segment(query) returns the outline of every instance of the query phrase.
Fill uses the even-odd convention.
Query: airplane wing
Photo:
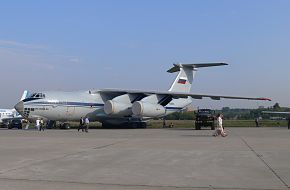
[[[129,90],[111,89],[101,89],[103,90],[91,91],[89,92],[92,93],[98,92],[102,94],[107,94],[112,95],[112,94],[116,95],[131,94],[138,94],[147,96],[155,94],[157,95],[161,95],[170,96],[173,98],[184,98],[191,97],[194,99],[198,99],[209,98],[213,100],[229,99],[244,100],[251,100],[266,101],[270,101],[272,100],[268,98],[258,97],[259,98],[247,97],[232,96],[212,95],[198,94],[188,93],[183,93],[164,91],[166,92],[154,91],[149,91],[133,90]]]

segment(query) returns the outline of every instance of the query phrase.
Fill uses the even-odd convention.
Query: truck
[[[197,130],[201,130],[201,127],[209,127],[212,129],[210,130],[215,130],[215,112],[213,110],[209,109],[198,109],[196,114],[195,125],[195,129]]]

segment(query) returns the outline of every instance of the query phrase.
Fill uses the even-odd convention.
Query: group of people
[[[82,118],[84,117],[81,117],[79,123],[78,131],[82,130],[80,131],[84,132],[88,132],[89,122],[90,122],[88,118],[89,117]]]
[[[89,124],[90,122],[88,117],[83,118],[82,116],[80,119],[80,122],[78,127],[78,131],[82,130],[80,131],[84,132],[88,132]],[[45,128],[44,121],[43,119],[37,119],[35,124],[35,128],[40,131],[44,131]],[[26,129],[28,129],[29,125],[28,121],[27,124],[25,128]]]
[[[43,119],[37,119],[36,122],[36,129],[40,131],[44,131],[44,127],[45,129],[44,124],[44,123]]]

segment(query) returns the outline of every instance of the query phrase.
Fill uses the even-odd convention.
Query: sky
[[[175,63],[227,62],[229,66],[210,68],[203,68],[198,71],[192,89],[192,93],[272,98],[274,102],[240,101],[236,100],[214,101],[206,99],[202,100],[194,100],[194,107],[219,108],[228,106],[234,108],[255,108],[259,106],[272,106],[275,102],[279,102],[281,106],[290,107],[290,50],[290,0],[153,0],[84,0],[28,0],[24,1],[16,0],[0,1],[0,55],[1,81],[0,108],[12,108],[20,98],[24,90],[35,91],[61,90],[68,91],[107,88],[156,90],[168,90],[176,75],[165,72]]]

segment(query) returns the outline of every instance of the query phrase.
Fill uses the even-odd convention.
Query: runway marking
[[[103,183],[83,182],[72,181],[56,180],[51,180],[35,179],[31,179],[11,178],[4,178],[0,177],[0,180],[13,181],[32,182],[38,182],[54,183],[71,184],[90,185],[94,185],[111,186],[130,187],[138,187],[155,188],[159,188],[166,189],[170,188],[175,189],[206,189],[210,190],[214,189],[219,190],[225,189],[223,190],[285,190],[283,189],[276,189],[270,188],[272,189],[268,189],[262,188],[264,189],[258,188],[245,188],[225,187],[215,187],[211,185],[207,186],[174,186],[160,185],[156,185],[136,184],[125,184]]]
[[[255,154],[258,159],[260,159],[269,170],[270,171],[274,174],[279,181],[288,189],[290,189],[290,187],[278,174],[266,161],[262,158],[262,155],[258,154],[246,141],[245,139],[240,136],[239,136],[240,138],[249,149]]]

